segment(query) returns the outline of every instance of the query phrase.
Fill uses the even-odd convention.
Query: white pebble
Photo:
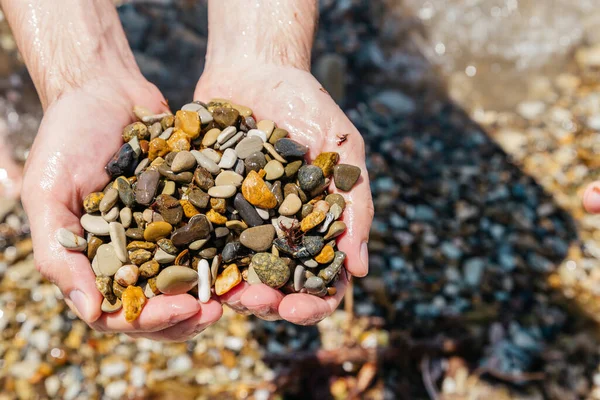
[[[104,394],[107,397],[111,399],[119,399],[123,398],[127,390],[128,385],[126,381],[122,380],[118,380],[120,381],[115,381],[110,383],[105,387]]]
[[[198,265],[198,277],[199,281],[198,286],[198,296],[200,303],[206,303],[210,300],[211,292],[211,274],[209,264],[207,260],[201,259]]]
[[[267,140],[267,135],[264,131],[257,129],[252,129],[248,131],[247,136],[247,137],[251,137],[255,136],[261,138],[263,142],[266,142]]]
[[[102,217],[108,222],[113,222],[117,220],[119,216],[119,207],[117,206],[113,206],[109,211],[105,213],[101,213]]]
[[[57,229],[56,237],[59,243],[64,247],[70,250],[82,251],[86,249],[87,245],[87,241],[83,238],[75,234],[64,228]]]
[[[114,276],[114,280],[119,284],[125,287],[127,287],[131,285],[135,285],[138,279],[139,275],[139,268],[135,265],[124,265],[118,269]]]
[[[211,148],[208,148],[201,150],[202,151],[200,152],[209,158],[213,161],[218,164],[220,162],[221,158],[221,154],[218,153],[218,152]]]
[[[232,185],[222,185],[220,186],[214,186],[208,189],[208,195],[214,198],[229,198],[236,194],[237,189],[236,186]]]
[[[208,170],[211,174],[215,175],[219,173],[220,169],[218,165],[212,160],[205,155],[200,152],[196,150],[191,150],[192,155],[195,157],[198,164],[199,165]]]
[[[120,212],[120,221],[124,228],[129,228],[131,224],[132,220],[132,212],[130,208],[128,207],[124,207]]]
[[[237,160],[237,154],[235,150],[231,148],[229,148],[224,151],[220,161],[218,165],[220,168],[227,169],[232,168],[235,164]]]
[[[269,214],[269,210],[264,209],[257,207],[255,207],[256,210],[259,216],[264,220],[268,220],[270,216]]]
[[[234,135],[235,135],[237,131],[235,127],[231,126],[230,126],[226,128],[218,135],[217,139],[217,143],[222,144],[224,143]]]
[[[127,251],[126,246],[127,238],[125,232],[125,228],[120,223],[114,222],[110,222],[109,227],[109,233],[113,247],[114,247],[116,256],[121,262],[125,262],[127,259]]]
[[[198,111],[199,116],[202,124],[206,124],[212,121],[213,121],[213,117],[211,113],[206,109],[203,107],[201,107]]]
[[[174,128],[170,127],[172,128],[168,128],[158,137],[164,140],[168,140],[171,136],[174,131]]]
[[[95,235],[105,236],[109,234],[109,224],[101,216],[97,216],[88,214],[85,214],[81,217],[80,222],[83,228],[87,231]]]

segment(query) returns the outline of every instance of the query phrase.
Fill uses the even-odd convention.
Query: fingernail
[[[360,257],[363,264],[365,268],[365,273],[369,272],[368,271],[368,246],[366,241],[363,241],[361,245],[360,252]]]
[[[78,290],[74,290],[70,292],[69,297],[73,304],[76,308],[80,315],[86,321],[89,317],[88,305],[88,301],[86,295],[82,292]]]

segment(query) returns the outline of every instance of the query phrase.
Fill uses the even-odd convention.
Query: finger
[[[235,311],[241,314],[246,315],[250,315],[253,313],[245,307],[240,299],[245,291],[250,285],[246,282],[242,282],[226,293],[222,295],[218,298],[221,303],[225,304]]]
[[[264,320],[273,321],[281,319],[281,318],[278,312],[279,305],[284,297],[283,293],[264,284],[255,284],[250,286],[242,293],[241,300],[242,305],[256,316]]]
[[[87,256],[80,252],[66,250],[57,242],[56,233],[59,228],[65,228],[79,235],[83,234],[78,218],[64,205],[49,198],[44,202],[32,200],[32,196],[25,196],[23,203],[30,221],[36,266],[42,275],[59,287],[68,303],[80,318],[89,323],[96,321],[102,315],[101,308],[102,296],[96,287],[94,274]]]
[[[190,317],[168,328],[154,332],[130,333],[129,336],[136,338],[145,338],[160,341],[165,341],[182,342],[191,339],[219,320],[221,318],[223,311],[221,304],[213,299],[202,305],[200,310]]]
[[[590,213],[600,213],[600,181],[596,181],[588,185],[583,195],[583,204],[585,209]]]
[[[368,238],[374,214],[374,210],[368,175],[364,161],[364,143],[357,131],[342,144],[341,157],[341,162],[361,167],[361,175],[353,188],[348,192],[344,192],[336,188],[335,183],[331,182],[330,192],[342,194],[346,201],[346,207],[342,215],[342,219],[346,224],[347,228],[345,233],[339,237],[337,245],[340,250],[346,253],[346,268],[353,276],[362,277],[368,273]]]
[[[335,295],[322,298],[312,295],[301,293],[290,294],[284,297],[279,306],[279,313],[282,318],[292,323],[300,325],[312,325],[317,323],[334,312],[339,305],[345,293],[348,283],[348,275],[343,269],[335,285],[337,291]]]
[[[149,299],[143,308],[138,318],[132,322],[125,321],[125,311],[122,309],[117,312],[108,314],[104,314],[90,326],[94,329],[103,332],[152,332],[162,330],[170,327],[193,316],[200,310],[200,304],[193,296],[186,294],[172,296],[162,295]]]

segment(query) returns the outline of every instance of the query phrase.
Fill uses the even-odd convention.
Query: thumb
[[[24,196],[30,200],[24,200],[24,206],[30,221],[32,240],[35,251],[34,256],[36,266],[40,273],[51,282],[57,285],[65,297],[68,304],[79,317],[89,324],[97,320],[101,315],[101,305],[103,298],[95,284],[95,277],[88,259],[84,253],[67,250],[61,246],[56,237],[57,229],[64,228],[80,236],[84,233],[78,219],[64,204],[50,199],[46,201],[31,200],[32,196]]]

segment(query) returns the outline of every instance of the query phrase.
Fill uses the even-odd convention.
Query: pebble
[[[210,199],[210,196],[206,193],[204,192],[200,189],[192,189],[188,194],[188,200],[191,204],[200,209],[203,209],[207,207]]]
[[[137,176],[141,174],[150,164],[150,160],[148,158],[144,158],[138,165],[135,170],[134,173],[135,176]]]
[[[317,261],[311,258],[305,258],[301,259],[302,264],[308,268],[317,268],[319,265]]]
[[[326,290],[325,283],[321,277],[315,276],[311,276],[305,281],[304,287],[309,294],[317,295],[321,297],[325,296],[327,292]]]
[[[158,261],[154,259],[143,263],[139,268],[139,275],[143,278],[149,278],[153,277],[157,275],[160,269],[160,265]]]
[[[240,187],[242,183],[244,178],[243,176],[232,171],[222,171],[215,179],[215,183],[217,186],[228,185],[232,185],[236,187]]]
[[[190,150],[191,154],[195,157],[198,164],[200,166],[204,168],[214,175],[219,174],[220,170],[219,166],[213,161],[209,158],[200,152],[196,150]]]
[[[242,247],[241,243],[238,241],[233,241],[226,244],[221,253],[223,262],[230,262],[237,258],[240,253],[240,251]]]
[[[210,259],[216,256],[217,254],[217,249],[214,247],[210,247],[204,249],[198,253],[199,257],[203,258],[204,259]]]
[[[242,193],[245,199],[252,205],[267,209],[273,208],[277,206],[277,201],[275,197],[271,192],[259,174],[251,170],[244,180],[242,187]]]
[[[282,287],[288,280],[290,276],[290,270],[286,264],[281,258],[269,253],[257,253],[252,258],[251,264],[254,270],[262,282],[267,285],[276,289]]]
[[[95,236],[91,236],[88,240],[87,251],[87,255],[89,260],[93,260],[99,247],[99,246],[103,244],[102,240]]]
[[[305,281],[306,283],[306,268],[300,264],[298,264],[294,269],[294,291],[299,292],[304,286]]]
[[[239,117],[239,112],[233,108],[227,107],[220,107],[213,110],[213,119],[222,129],[231,126],[235,124]]]
[[[87,241],[83,238],[64,228],[57,229],[56,238],[61,245],[67,249],[77,251],[84,251],[87,246]]]
[[[239,112],[240,116],[247,118],[252,116],[253,112],[250,108],[245,106],[234,104],[232,104],[231,107],[235,109]]]
[[[216,142],[221,145],[234,136],[237,132],[236,128],[232,126],[230,126],[226,128],[218,135]]]
[[[257,123],[257,129],[261,130],[262,131],[266,133],[267,138],[271,138],[270,137],[274,130],[275,126],[274,122],[270,120],[262,120]]]
[[[129,207],[133,205],[135,200],[134,193],[128,180],[123,177],[120,177],[116,179],[118,193],[121,201],[125,206]]]
[[[309,192],[314,190],[324,184],[325,178],[322,170],[318,166],[312,165],[305,165],[300,168],[298,172],[298,181],[301,189]]]
[[[233,167],[236,163],[238,161],[238,157],[235,150],[231,148],[229,148],[224,151],[220,161],[218,165],[221,168],[225,169],[229,169]]]
[[[214,231],[215,238],[218,239],[225,237],[229,235],[230,231],[227,227],[216,227]]]
[[[194,175],[194,181],[199,188],[205,191],[209,190],[209,189],[215,185],[215,183],[211,173],[205,168],[200,166],[195,170]]]
[[[208,239],[199,239],[201,240],[197,240],[189,244],[188,248],[191,250],[196,251],[202,248],[208,241]]]
[[[210,222],[215,223],[213,224],[223,225],[227,222],[227,218],[215,210],[211,208],[206,214],[206,216]]]
[[[297,256],[300,258],[316,256],[320,253],[324,246],[324,241],[322,237],[317,235],[304,235],[302,239],[303,250],[304,249],[306,253],[299,251]]]
[[[123,264],[118,257],[112,244],[103,244],[98,247],[95,258],[97,264],[97,268],[99,273],[104,276],[113,276],[116,272]]]
[[[252,171],[257,172],[265,167],[267,163],[265,155],[261,152],[256,152],[249,156],[244,160],[244,164],[247,172]]]
[[[129,254],[129,258],[131,262],[137,265],[140,265],[147,261],[149,261],[152,257],[152,253],[146,250],[142,249],[137,249],[139,250],[135,250]]]
[[[292,216],[296,214],[300,209],[302,207],[302,203],[299,197],[295,193],[290,193],[284,200],[278,210],[279,214],[286,216]]]
[[[114,280],[119,284],[126,287],[131,285],[135,285],[137,281],[140,274],[139,268],[135,265],[124,265],[118,269],[114,276]]]
[[[162,126],[160,123],[161,122],[156,122],[150,126],[149,130],[150,136],[148,140],[151,140],[156,138],[160,136],[163,131]]]
[[[274,147],[274,146],[269,143],[264,143],[263,146],[274,159],[282,163],[287,163],[287,162],[282,156],[278,154]]]
[[[114,207],[117,202],[119,197],[118,196],[119,194],[117,189],[111,188],[110,187],[105,193],[99,205],[99,211],[101,212],[105,212],[109,211],[112,207]]]
[[[115,301],[111,303],[107,298],[104,298],[101,304],[101,311],[107,313],[113,313],[119,311],[122,307],[122,302],[120,299],[116,298],[115,297]]]
[[[183,207],[179,201],[175,197],[165,194],[161,194],[156,197],[154,202],[155,206],[155,210],[161,215],[165,222],[166,222],[173,226],[177,226],[181,221],[183,217],[184,213]]]
[[[173,181],[166,181],[164,184],[163,191],[160,193],[170,195],[174,195],[176,191],[176,183]]]
[[[91,233],[95,235],[104,236],[109,235],[109,223],[100,216],[93,215],[89,214],[84,214],[80,219],[80,224],[86,231]]]
[[[216,256],[218,257],[214,257],[211,263],[211,283],[214,284],[218,275],[218,271],[220,267],[221,263],[221,257]]]
[[[106,170],[111,177],[115,177],[123,175],[127,176],[132,175],[137,165],[137,155],[129,143],[124,143],[121,147],[115,154],[111,160],[107,163]]]
[[[98,290],[103,296],[106,299],[111,303],[114,303],[117,299],[112,289],[112,283],[113,279],[108,276],[97,276],[95,279],[95,284]]]
[[[267,141],[267,136],[265,132],[261,130],[257,129],[250,129],[247,133],[247,137],[257,137],[261,139],[263,143]]]
[[[212,283],[210,267],[208,261],[204,259],[201,259],[198,265],[198,298],[201,303],[206,303],[210,300],[211,294],[211,289]]]
[[[177,173],[189,170],[196,166],[196,158],[188,151],[181,151],[176,154],[171,165],[171,170],[176,173]],[[202,153],[203,155],[208,157],[206,154]]]
[[[241,244],[248,248],[257,252],[263,252],[271,248],[273,240],[275,236],[275,229],[272,225],[268,224],[249,228],[242,232],[239,238]]]
[[[141,140],[147,139],[149,135],[148,127],[141,122],[135,122],[128,125],[123,129],[122,133],[123,141],[128,142],[135,137]]]
[[[334,166],[333,170],[334,180],[335,185],[339,190],[346,191],[350,191],[356,183],[360,177],[361,171],[359,167],[347,164],[339,164]]]
[[[167,141],[167,143],[171,152],[189,151],[191,147],[190,139],[187,133],[179,129],[175,129],[172,135]]]
[[[283,138],[274,143],[274,148],[279,154],[284,157],[302,157],[308,152],[308,147],[288,138]]]
[[[282,164],[278,161],[276,160],[271,160],[265,165],[264,169],[266,173],[265,179],[270,180],[275,180],[280,178],[284,173],[284,168]]]
[[[152,243],[153,242],[139,241],[133,241],[128,244],[127,244],[126,248],[128,251],[132,251],[141,249],[145,250],[152,251],[156,248],[156,244]]]
[[[258,226],[263,224],[263,220],[258,214],[254,206],[251,205],[244,197],[241,193],[237,193],[234,198],[234,206],[243,220],[248,226],[253,227]]]
[[[125,318],[127,322],[132,322],[136,320],[140,315],[145,304],[147,300],[141,288],[136,286],[128,286],[123,292],[121,297],[122,305],[123,309],[125,313]]]
[[[172,225],[167,222],[161,221],[163,222],[155,222],[149,223],[146,227],[144,231],[143,236],[146,241],[156,242],[159,239],[163,238],[167,236],[171,233],[172,229]]]
[[[227,209],[227,201],[223,198],[211,198],[210,201],[210,207],[219,213],[225,213]]]
[[[213,121],[213,117],[211,113],[203,107],[201,107],[198,111],[199,116],[202,124],[207,124]]]
[[[192,140],[198,137],[200,133],[200,118],[198,113],[194,111],[180,110],[176,112],[175,123],[175,130],[180,129]]]
[[[172,265],[162,270],[157,276],[156,285],[158,289],[161,293],[171,295],[184,294],[198,284],[198,273],[189,267]]]
[[[183,210],[183,214],[184,214],[186,218],[190,218],[200,213],[192,203],[187,200],[180,200],[179,202]]]
[[[124,263],[127,259],[127,248],[126,250],[127,243],[127,239],[125,233],[125,229],[121,223],[115,222],[109,222],[109,232],[111,243],[115,249],[115,253],[120,261]]]
[[[325,214],[319,211],[314,211],[309,214],[309,215],[302,219],[300,226],[302,231],[306,232],[312,229],[321,223],[325,218]]]
[[[176,255],[178,253],[178,249],[175,247],[170,239],[162,238],[164,239],[159,239],[157,242],[158,247],[166,252],[170,254]]]
[[[216,163],[219,164],[219,163],[221,159],[221,154],[215,150],[211,148],[208,148],[201,150],[202,155],[203,154],[209,158]]]
[[[325,283],[328,284],[337,276],[341,268],[346,257],[345,253],[340,251],[336,251],[335,253],[333,262],[328,266],[319,272],[318,277],[322,278]]]
[[[219,148],[220,150],[224,150],[229,148],[233,146],[244,136],[244,133],[245,132],[241,131],[237,133],[227,141],[225,143],[221,144]]]
[[[297,172],[303,164],[303,160],[296,160],[291,162],[286,165],[284,170],[286,178],[291,178],[296,175]]]
[[[221,133],[221,131],[217,128],[213,128],[208,131],[204,136],[201,143],[203,147],[209,147],[214,145],[217,141],[218,137]]]
[[[319,154],[311,164],[318,167],[322,170],[324,176],[328,177],[332,175],[334,166],[336,165],[339,160],[339,153],[335,152],[324,152]]]
[[[99,211],[100,202],[101,202],[104,196],[104,192],[92,192],[85,197],[83,202],[83,206],[86,213],[94,213]]]
[[[150,141],[149,146],[148,154],[148,158],[151,162],[158,158],[158,157],[162,157],[169,153],[170,149],[168,144],[166,140],[160,137],[154,139]]]
[[[322,224],[318,229],[317,231],[320,233],[326,233],[329,228],[331,224],[335,219],[335,215],[330,212],[329,211],[326,215],[325,221]]]
[[[166,264],[171,263],[176,260],[176,255],[168,253],[162,249],[159,249],[155,252],[154,256],[154,260],[159,263],[162,264]]]
[[[221,185],[219,186],[215,186],[211,187],[208,191],[209,196],[216,198],[221,198],[226,199],[234,196],[235,195],[237,191],[237,187],[234,185]]]
[[[336,221],[331,224],[331,225],[324,238],[326,240],[332,239],[337,237],[344,233],[346,229],[346,224],[342,221]]]
[[[256,273],[252,265],[250,265],[247,271],[248,271],[246,280],[250,285],[263,283],[262,282]]]
[[[215,291],[216,295],[220,296],[228,292],[236,286],[242,281],[242,277],[240,272],[236,264],[231,264],[224,269],[222,273],[217,276],[215,283]]]
[[[279,141],[279,140],[288,136],[288,134],[287,130],[280,128],[275,128],[272,134],[268,138],[268,142],[272,144],[273,145]]]
[[[316,263],[323,264],[327,264],[333,261],[335,251],[334,250],[332,246],[328,245],[324,246],[320,253],[314,257],[314,260],[318,262]]]
[[[330,194],[326,196],[325,201],[329,203],[331,208],[334,204],[336,204],[340,207],[342,211],[345,209],[345,204],[346,204],[343,196],[339,194],[335,193],[334,194]]]
[[[236,162],[234,169],[234,170],[237,174],[244,175],[245,171],[245,167],[244,160],[242,160],[238,159]]]
[[[186,225],[173,232],[171,239],[175,246],[180,247],[188,244],[196,240],[206,238],[210,233],[210,225],[206,216],[202,214],[198,214],[190,219]]]
[[[264,141],[259,137],[255,136],[251,136],[243,139],[235,146],[235,151],[239,159],[244,159],[253,154],[262,150]]]
[[[171,127],[166,129],[158,136],[158,138],[168,141],[172,135],[174,131],[174,128]],[[153,140],[154,138],[150,139]]]
[[[124,227],[125,228],[129,228],[131,224],[132,220],[132,212],[130,208],[129,207],[125,207],[119,211],[119,218],[121,223]]]

